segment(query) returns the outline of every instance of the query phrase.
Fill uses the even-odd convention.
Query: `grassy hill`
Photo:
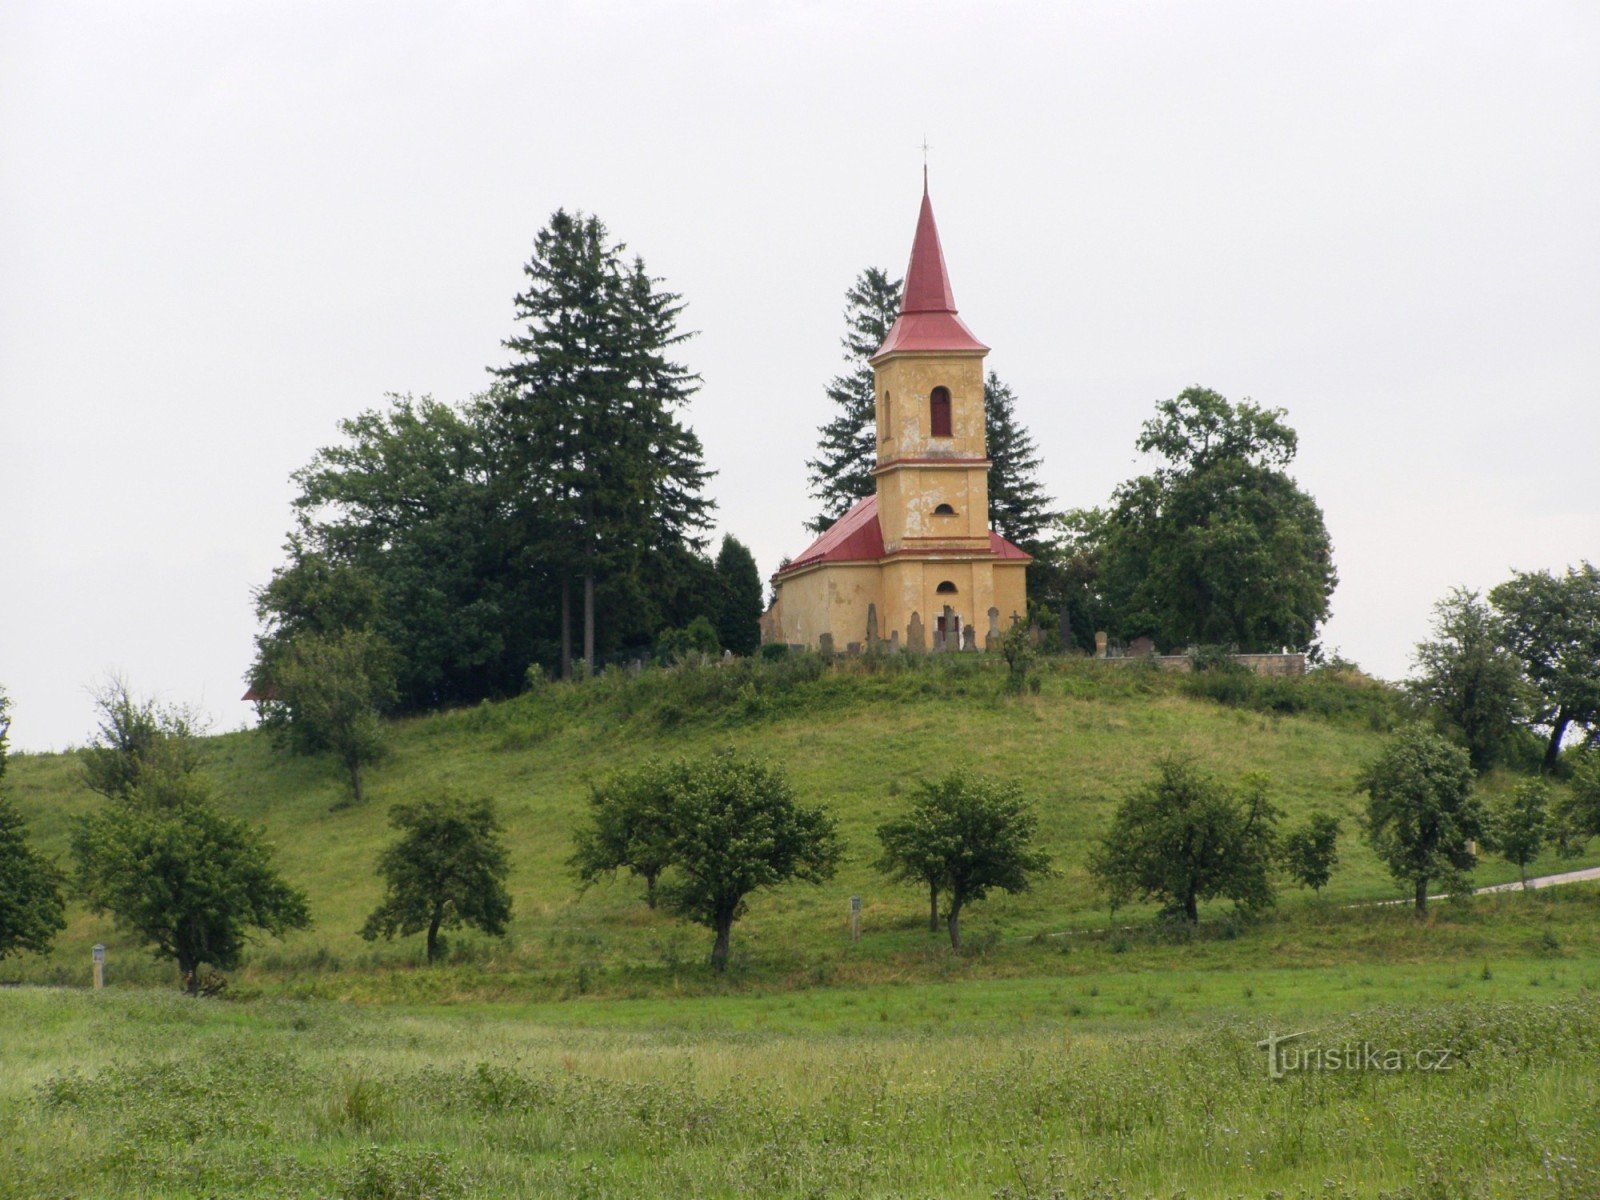
[[[925,898],[912,888],[888,885],[871,870],[877,824],[906,803],[915,781],[960,765],[1018,780],[1035,800],[1060,874],[1028,895],[989,900],[972,911],[965,934],[1000,973],[1035,973],[1035,938],[1063,931],[1106,928],[1107,917],[1084,869],[1087,853],[1120,796],[1168,752],[1191,753],[1224,777],[1264,771],[1289,826],[1319,808],[1345,817],[1341,865],[1321,906],[1290,891],[1283,896],[1287,915],[1399,894],[1357,835],[1355,777],[1401,714],[1394,695],[1371,681],[1322,673],[1302,679],[1210,683],[1137,667],[1070,661],[1046,664],[1038,695],[1002,696],[1000,664],[969,657],[830,667],[808,658],[774,664],[737,663],[544,687],[514,700],[394,723],[391,755],[371,773],[368,801],[348,808],[332,764],[282,753],[255,731],[208,738],[204,762],[228,810],[266,828],[285,874],[310,894],[314,928],[256,948],[236,982],[349,995],[435,988],[482,989],[490,978],[522,988],[637,988],[703,958],[710,935],[642,905],[642,886],[627,877],[580,893],[564,863],[592,781],[654,755],[704,753],[725,745],[756,751],[785,767],[801,796],[837,811],[849,851],[837,879],[822,887],[793,886],[756,898],[734,936],[738,977],[916,978],[949,969],[925,929]],[[457,971],[417,977],[418,941],[369,945],[356,934],[380,894],[372,863],[389,837],[387,805],[447,789],[496,800],[513,854],[514,921],[504,943],[464,935],[453,941]],[[16,756],[7,783],[40,846],[65,861],[72,819],[101,801],[81,787],[74,754]],[[76,908],[54,955],[0,964],[0,980],[79,981],[94,940],[111,946],[113,978],[156,981],[169,977],[102,920]],[[863,942],[850,946],[845,930],[850,895],[864,897]],[[1514,870],[1491,859],[1479,869],[1479,883],[1514,878]]]

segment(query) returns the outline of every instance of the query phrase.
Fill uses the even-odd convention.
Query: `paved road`
[[[1600,867],[1583,869],[1533,878],[1527,881],[1527,886],[1530,890],[1544,887],[1581,882],[1600,880]],[[1522,890],[1523,886],[1521,881],[1483,887],[1475,889],[1475,894],[1482,894]]]

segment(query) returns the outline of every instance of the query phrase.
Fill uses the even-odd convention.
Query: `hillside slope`
[[[864,897],[864,934],[855,954],[917,954],[927,945],[925,898],[912,888],[888,885],[871,870],[877,824],[906,804],[915,782],[958,765],[1014,779],[1035,799],[1060,874],[1028,895],[990,900],[971,911],[968,938],[1019,937],[1106,922],[1085,870],[1086,853],[1119,799],[1165,752],[1189,753],[1225,777],[1264,771],[1289,826],[1319,808],[1344,817],[1343,860],[1328,894],[1334,902],[1394,896],[1397,890],[1357,836],[1355,778],[1394,719],[1394,706],[1370,684],[1326,678],[1275,682],[1251,703],[1324,712],[1282,715],[1200,699],[1182,679],[1148,670],[1069,661],[1046,666],[1039,695],[1001,697],[1000,665],[973,658],[871,671],[860,663],[824,671],[814,664],[734,664],[544,688],[509,702],[395,722],[389,758],[371,772],[368,802],[348,809],[332,764],[281,753],[258,731],[208,738],[205,763],[228,810],[264,827],[286,875],[310,894],[314,928],[255,949],[250,976],[264,979],[335,962],[347,966],[415,963],[421,952],[415,941],[370,946],[356,933],[380,894],[372,864],[389,837],[387,806],[447,788],[496,801],[512,845],[515,916],[507,943],[457,938],[458,954],[511,969],[574,969],[695,960],[705,952],[703,932],[643,907],[641,886],[627,877],[580,892],[565,864],[591,782],[656,754],[700,754],[728,745],[762,754],[787,769],[801,797],[837,811],[849,850],[836,880],[821,887],[798,885],[756,898],[735,933],[735,958],[769,970],[797,971],[845,954],[848,897]],[[65,862],[72,820],[101,801],[82,788],[74,755],[18,755],[7,782],[40,847]],[[67,933],[49,960],[18,959],[0,966],[0,979],[76,978],[93,940],[110,944],[120,977],[165,978],[104,921],[74,907]],[[1506,865],[1486,860],[1476,877],[1481,884],[1515,877]]]

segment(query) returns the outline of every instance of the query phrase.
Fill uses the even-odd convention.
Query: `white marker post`
[[[95,944],[92,949],[93,973],[93,987],[97,990],[102,989],[104,985],[104,968],[106,947],[102,944]]]
[[[860,896],[851,896],[850,901],[850,917],[851,937],[853,942],[859,941],[860,933],[861,910],[862,902]]]

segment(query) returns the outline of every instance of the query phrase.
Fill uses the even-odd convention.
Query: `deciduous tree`
[[[1487,814],[1474,792],[1474,774],[1467,750],[1423,727],[1412,727],[1393,737],[1382,754],[1364,770],[1358,787],[1367,794],[1366,831],[1369,843],[1396,880],[1412,886],[1417,915],[1425,913],[1430,883],[1440,883],[1455,889],[1465,886],[1466,875],[1478,862],[1474,844],[1485,840],[1489,829]]]
[[[441,931],[469,925],[495,937],[503,935],[511,913],[511,897],[505,886],[510,862],[491,801],[469,801],[447,795],[411,804],[395,805],[390,811],[390,824],[402,835],[381,853],[377,867],[385,883],[385,899],[367,920],[361,932],[367,941],[426,932],[426,960],[433,964],[444,950]]]
[[[1552,831],[1549,803],[1549,787],[1541,778],[1521,781],[1493,812],[1493,841],[1500,855],[1508,862],[1517,866],[1522,887],[1527,888],[1527,865],[1538,857]]]
[[[1015,784],[983,779],[958,770],[936,781],[921,783],[919,796],[906,816],[881,826],[878,834],[884,850],[878,865],[895,877],[925,883],[930,889],[930,926],[936,929],[937,898],[942,892],[945,902],[944,917],[952,947],[960,949],[960,915],[966,907],[985,898],[992,891],[1023,892],[1050,869],[1050,855],[1036,848],[1037,817]]]
[[[653,910],[657,905],[657,883],[662,873],[671,863],[674,816],[673,802],[687,767],[680,761],[655,761],[615,776],[591,790],[589,823],[576,833],[571,864],[584,886],[624,868],[645,881],[647,906]]]
[[[1199,903],[1218,898],[1230,899],[1243,911],[1256,911],[1271,905],[1275,898],[1270,873],[1275,848],[1277,811],[1268,799],[1265,780],[1251,776],[1237,789],[1202,771],[1192,759],[1174,756],[1160,761],[1155,777],[1134,789],[1119,805],[1111,826],[1091,854],[1089,869],[1115,909],[1136,898],[1157,900],[1166,912],[1197,923]]]
[[[1528,682],[1540,700],[1533,721],[1549,731],[1544,762],[1547,771],[1556,767],[1565,735],[1572,729],[1593,735],[1600,730],[1600,569],[1586,561],[1557,575],[1549,571],[1519,573],[1490,592],[1490,602],[1501,617],[1507,646],[1521,662]]]
[[[1442,725],[1464,742],[1476,771],[1485,771],[1501,758],[1519,721],[1526,716],[1525,690],[1519,661],[1503,647],[1503,632],[1500,621],[1476,592],[1457,587],[1434,606],[1433,638],[1417,645],[1411,691],[1434,711]]]
[[[715,931],[710,963],[715,970],[725,970],[729,956],[732,926],[746,910],[751,894],[796,879],[817,884],[832,877],[842,850],[834,818],[823,809],[800,805],[784,775],[773,766],[730,752],[685,765],[677,775],[672,797],[673,831],[670,847],[673,875],[660,887],[664,903],[671,910]]]
[[[1297,883],[1318,893],[1326,886],[1338,861],[1337,841],[1341,830],[1340,820],[1328,813],[1314,813],[1301,825],[1287,833],[1282,840],[1281,857],[1285,870]]]
[[[282,743],[303,754],[330,753],[343,769],[354,804],[363,801],[363,770],[382,757],[384,750],[380,713],[396,701],[392,650],[377,634],[364,630],[349,629],[333,634],[303,633],[287,645],[274,671],[274,697],[264,721]]]
[[[278,935],[310,924],[305,894],[287,884],[273,867],[270,848],[257,831],[216,811],[205,779],[199,774],[145,776],[125,795],[112,800],[77,824],[72,840],[78,886],[93,912],[110,913],[118,924],[152,946],[157,956],[175,960],[189,992],[199,991],[201,964],[227,970],[236,964],[246,942],[257,933]]]
[[[52,863],[28,844],[23,819],[4,792],[8,736],[10,727],[10,703],[4,689],[0,687],[0,959],[23,952],[44,953],[65,924],[60,875]]]

